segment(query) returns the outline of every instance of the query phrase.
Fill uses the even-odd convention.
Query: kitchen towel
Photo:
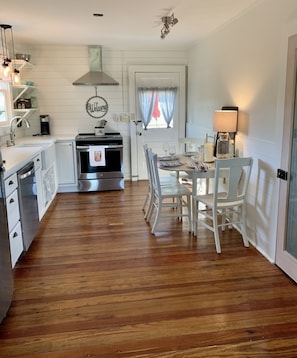
[[[104,166],[106,165],[105,152],[105,146],[90,146],[89,155],[89,159],[91,167],[92,166]]]

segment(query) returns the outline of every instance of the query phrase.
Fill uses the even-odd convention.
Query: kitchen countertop
[[[62,140],[73,140],[75,136],[73,135],[60,135],[55,136],[30,136],[15,139],[15,145],[10,147],[4,146],[6,145],[1,146],[2,157],[5,170],[4,173],[4,179],[8,177],[12,174],[19,170],[36,156],[40,153],[46,148],[52,145],[57,141]]]

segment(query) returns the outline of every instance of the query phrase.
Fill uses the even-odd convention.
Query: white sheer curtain
[[[163,88],[158,90],[158,94],[159,102],[161,109],[162,113],[167,124],[167,128],[170,128],[170,124],[173,118],[174,111],[175,107],[177,93],[177,89],[176,87],[174,88]]]
[[[160,108],[167,125],[167,128],[170,128],[170,124],[172,121],[176,102],[177,92],[177,87],[167,88],[168,87],[158,88],[154,87],[150,88],[138,87],[138,99],[141,117],[145,130],[150,122],[152,118],[152,114],[154,110],[155,101],[157,96],[159,101]]]
[[[156,88],[138,88],[138,95],[139,105],[141,117],[144,127],[144,129],[147,129],[147,127],[151,120],[155,102],[156,96]]]

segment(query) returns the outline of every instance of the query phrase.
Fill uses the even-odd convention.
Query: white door
[[[278,171],[278,176],[281,180],[280,185],[278,221],[276,264],[294,280],[297,282],[297,100],[296,102],[297,94],[296,78],[297,74],[297,34],[289,39],[287,67],[287,74],[285,100],[284,127],[283,134],[283,141],[281,171]]]
[[[131,172],[132,180],[136,180],[147,179],[147,173],[142,145],[147,144],[155,153],[164,154],[163,143],[175,144],[177,151],[179,147],[179,138],[185,138],[186,106],[186,70],[185,66],[171,65],[173,66],[155,65],[135,65],[129,67],[129,89],[130,105],[131,121],[130,125],[131,131]],[[151,127],[144,129],[139,110],[137,90],[138,87],[177,87],[177,93],[176,104],[174,112],[173,120],[169,128],[160,128],[152,119]]]

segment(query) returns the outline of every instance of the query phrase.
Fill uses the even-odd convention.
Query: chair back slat
[[[149,183],[149,185],[152,185],[151,170],[150,166],[149,151],[151,151],[151,150],[146,143],[145,145],[144,143],[143,147],[144,153],[146,164],[147,172]]]
[[[251,172],[252,165],[253,161],[249,156],[245,158],[240,158],[222,159],[216,160],[215,165],[215,171],[214,194],[214,202],[218,203],[231,202],[242,202],[246,195]],[[220,194],[220,179],[224,178],[223,183],[224,188],[223,191],[225,195]]]
[[[160,181],[158,169],[157,160],[157,154],[153,153],[150,149],[148,149],[149,167],[151,178],[151,184],[153,188],[158,194],[159,195],[161,195]]]

